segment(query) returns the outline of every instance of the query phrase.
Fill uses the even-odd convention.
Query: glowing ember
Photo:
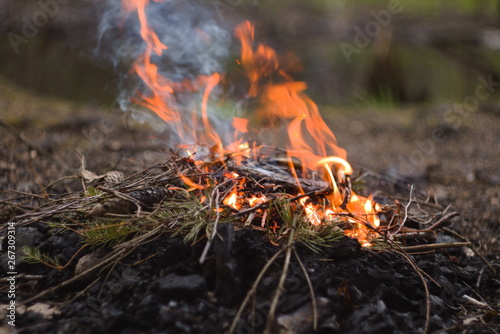
[[[263,196],[257,196],[251,195],[251,196],[248,200],[250,207],[253,207],[257,205],[263,204],[267,202],[267,198],[266,197],[262,195]]]
[[[231,192],[223,201],[224,204],[238,210],[241,208],[241,205],[238,200],[238,195],[236,191],[237,190],[235,190]]]
[[[350,189],[350,176],[353,171],[346,159],[346,151],[336,146],[336,139],[322,118],[316,105],[304,92],[307,88],[306,83],[294,81],[280,66],[276,52],[271,48],[263,44],[254,45],[255,31],[253,24],[247,21],[236,27],[235,34],[241,44],[241,58],[237,62],[244,69],[249,81],[248,97],[257,101],[255,110],[251,115],[234,117],[228,122],[232,127],[232,133],[217,131],[212,123],[210,114],[216,107],[211,103],[213,90],[224,80],[220,73],[204,75],[180,82],[174,82],[160,74],[155,60],[165,52],[169,52],[168,46],[163,43],[148,22],[146,7],[150,4],[150,0],[122,0],[124,16],[137,14],[141,26],[140,33],[145,45],[144,53],[134,62],[133,70],[149,89],[148,93],[137,93],[132,101],[153,111],[176,130],[187,145],[202,145],[209,148],[210,154],[224,166],[225,157],[229,156],[239,165],[246,159],[263,157],[258,148],[260,143],[250,142],[244,138],[258,138],[257,134],[264,125],[277,133],[272,143],[261,143],[286,149],[291,173],[296,179],[300,190],[296,195],[304,195],[298,176],[305,178],[317,173],[331,184],[331,191],[326,197],[324,203],[316,203],[308,196],[301,197],[299,201],[310,224],[317,225],[340,219],[348,226],[345,234],[358,238],[365,247],[370,245],[370,229],[374,229],[380,224],[376,213],[381,209],[372,199],[357,195]],[[245,178],[234,172],[223,173],[225,182],[231,185],[223,200],[223,204],[235,210],[240,210],[243,205],[252,207],[269,202],[265,195],[245,195]],[[177,95],[191,93],[194,100],[198,97],[199,101],[193,109],[187,111],[180,107]],[[180,175],[181,180],[189,187],[189,191],[209,189],[208,182],[202,185],[195,182],[186,175]],[[199,27],[195,27],[202,41],[210,44],[210,37]],[[262,210],[262,224],[266,221],[267,210]],[[279,133],[278,128],[286,128],[286,133]],[[278,226],[273,222],[271,229],[275,230]],[[200,157],[197,166],[203,166]]]
[[[304,197],[299,200],[305,211],[306,216],[310,223],[314,225],[320,225],[322,222],[320,214],[321,214],[321,211],[316,209],[313,204],[309,203],[307,203],[308,197]]]

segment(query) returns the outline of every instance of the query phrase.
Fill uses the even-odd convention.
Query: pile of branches
[[[204,262],[218,233],[218,225],[231,224],[236,229],[248,228],[260,231],[279,249],[264,267],[244,300],[232,325],[230,332],[234,331],[241,315],[254,295],[267,270],[280,255],[285,255],[283,272],[270,307],[267,328],[271,327],[292,256],[300,261],[293,245],[300,243],[317,252],[344,236],[345,216],[314,227],[307,220],[298,200],[306,195],[317,202],[332,190],[324,181],[300,180],[304,194],[296,196],[299,186],[286,168],[273,161],[246,161],[237,165],[230,156],[224,161],[219,160],[203,163],[174,155],[169,161],[149,168],[125,178],[122,173],[114,171],[100,176],[84,169],[79,176],[83,190],[71,194],[46,196],[27,194],[2,202],[18,210],[24,208],[16,203],[34,201],[39,204],[35,209],[15,217],[16,226],[23,226],[42,221],[55,231],[70,231],[80,236],[83,241],[79,249],[66,263],[33,247],[23,247],[23,262],[38,263],[60,270],[69,266],[82,250],[105,247],[112,249],[100,262],[75,271],[75,275],[60,284],[22,302],[27,304],[90,275],[101,273],[142,246],[165,234],[181,236],[187,244],[205,243],[199,262]],[[352,187],[358,192],[382,191],[401,193],[404,188],[406,197],[375,197],[384,206],[380,214],[382,224],[375,232],[371,248],[375,250],[385,249],[400,253],[417,272],[427,293],[426,309],[427,329],[431,310],[426,278],[408,254],[429,251],[442,248],[466,247],[474,252],[471,242],[446,227],[458,213],[442,207],[410,187],[398,185],[384,177],[368,171],[352,178]],[[224,204],[223,200],[238,184],[245,195],[265,194],[266,200],[252,207],[243,205],[239,210]],[[450,234],[463,241],[447,243],[436,242],[437,231]],[[314,305],[314,289],[310,286],[311,297]],[[226,176],[232,172],[237,173],[231,179]],[[46,190],[64,179],[52,183]]]
[[[48,195],[47,190],[66,179],[56,180],[44,189],[44,194],[24,194],[1,202],[13,212],[20,212],[26,207],[17,203],[33,202],[38,204],[31,210],[14,218],[19,225],[27,225],[39,221],[58,221],[59,225],[54,227],[69,229],[83,236],[88,247],[112,246],[157,227],[175,235],[182,234],[188,243],[213,239],[217,224],[231,222],[237,228],[248,227],[266,232],[271,242],[279,244],[286,239],[293,219],[300,221],[299,235],[294,238],[311,245],[338,238],[345,226],[345,218],[350,213],[338,213],[339,219],[317,226],[307,223],[298,200],[306,196],[320,204],[332,189],[327,182],[320,180],[300,179],[300,185],[288,170],[278,162],[247,160],[237,165],[229,156],[225,161],[217,160],[202,164],[198,161],[174,155],[170,160],[141,171],[125,178],[121,172],[113,171],[99,176],[85,169],[79,175],[83,190],[65,195]],[[445,229],[459,212],[449,212],[450,206],[442,207],[430,198],[417,193],[412,186],[401,185],[370,171],[366,171],[353,178],[349,184],[359,193],[383,193],[374,199],[383,204],[380,214],[381,226],[372,232],[377,235],[374,245],[386,247],[399,247],[409,251],[413,249],[417,251],[437,248],[471,246],[468,241],[456,244],[436,244],[436,232]],[[237,186],[244,197],[265,196],[258,204],[251,207],[245,204],[239,209],[223,204],[223,200]],[[301,187],[305,194],[296,195]],[[228,172],[237,175],[227,178]],[[397,195],[388,197],[391,192]]]

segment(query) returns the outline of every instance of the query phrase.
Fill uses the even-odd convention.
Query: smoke
[[[158,73],[174,82],[181,82],[185,80],[192,80],[201,75],[209,75],[223,70],[223,63],[229,54],[231,39],[231,33],[219,27],[210,10],[199,4],[195,4],[185,0],[165,0],[163,1],[151,1],[146,9],[146,13],[149,25],[157,35],[162,43],[168,47],[160,56],[154,56],[151,60],[158,68]],[[96,53],[112,62],[114,66],[121,76],[120,89],[121,93],[117,100],[121,109],[125,111],[132,111],[135,119],[148,122],[157,129],[166,129],[167,125],[158,119],[152,111],[147,111],[131,102],[131,97],[139,93],[147,94],[149,89],[136,74],[130,71],[133,62],[145,52],[146,44],[141,36],[141,25],[136,12],[128,13],[122,9],[122,0],[111,0],[106,2],[101,9],[98,44],[96,49]],[[195,101],[201,99],[201,93],[195,93],[188,96],[177,95],[177,109],[189,113]],[[214,118],[214,123],[222,123]],[[217,95],[217,89],[211,95]]]

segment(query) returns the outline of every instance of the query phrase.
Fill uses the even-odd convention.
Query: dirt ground
[[[414,184],[418,191],[431,197],[433,201],[460,212],[460,218],[454,221],[454,228],[475,242],[479,250],[488,255],[498,255],[500,248],[498,244],[500,196],[500,155],[500,110],[492,106],[481,106],[477,112],[456,114],[450,121],[451,104],[413,107],[325,107],[322,111],[337,137],[339,145],[347,149],[348,159],[357,170],[369,170]],[[117,169],[127,174],[152,166],[167,159],[169,152],[166,136],[152,130],[150,126],[139,124],[125,113],[114,108],[97,105],[84,105],[42,96],[19,87],[8,81],[0,80],[0,136],[0,201],[15,198],[20,192],[47,193],[81,191],[81,184],[77,178],[84,158],[86,168],[98,174]],[[4,204],[2,215],[10,215]]]

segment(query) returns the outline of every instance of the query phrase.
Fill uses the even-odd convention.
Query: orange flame
[[[202,190],[206,188],[207,187],[198,184],[194,182],[190,179],[187,177],[183,175],[179,175],[182,181],[190,187],[188,190],[189,191],[196,190],[194,189]]]
[[[265,119],[266,123],[276,126],[285,123],[287,127],[287,151],[291,162],[293,157],[301,161],[302,170],[316,170],[320,165],[323,169],[323,174],[330,182],[332,186],[332,192],[330,196],[330,207],[322,209],[309,202],[309,197],[304,197],[299,200],[310,223],[317,226],[336,214],[341,213],[350,214],[363,222],[353,222],[353,227],[349,234],[360,239],[365,246],[371,244],[366,240],[369,232],[367,225],[375,228],[380,224],[376,215],[378,208],[371,200],[357,195],[353,192],[346,199],[347,194],[342,194],[337,183],[345,183],[347,179],[352,173],[352,169],[346,160],[346,152],[337,146],[335,137],[322,118],[316,105],[304,92],[307,87],[306,83],[293,81],[280,67],[274,50],[260,44],[253,50],[254,34],[254,26],[247,21],[236,28],[235,34],[241,41],[241,63],[246,71],[250,84],[249,96],[254,97],[260,96],[260,107],[257,113],[258,119]],[[265,78],[269,82],[272,76],[277,76],[283,82],[279,83],[265,83]],[[291,170],[297,179],[297,173],[292,163],[290,163]],[[331,165],[335,166],[333,171]]]
[[[211,94],[221,80],[221,74],[201,75],[194,79],[180,82],[174,82],[162,75],[152,59],[153,55],[160,56],[168,50],[148,23],[146,8],[152,0],[122,0],[124,16],[128,16],[136,12],[141,26],[140,33],[145,43],[145,51],[134,63],[133,70],[143,81],[149,91],[136,93],[133,102],[148,108],[176,129],[184,143],[208,145],[220,160],[226,153],[240,152],[233,155],[236,162],[241,162],[243,158],[257,155],[256,144],[251,145],[243,140],[241,136],[255,133],[264,124],[275,129],[283,125],[286,129],[286,136],[278,135],[276,141],[284,140],[289,158],[291,171],[298,180],[293,159],[300,161],[302,177],[316,171],[331,183],[332,191],[326,205],[314,204],[309,197],[302,197],[299,201],[309,222],[314,225],[322,224],[341,214],[352,227],[347,234],[358,238],[365,245],[369,245],[368,234],[368,227],[376,228],[380,224],[376,215],[379,209],[378,205],[368,198],[357,195],[346,188],[348,178],[352,173],[352,169],[346,160],[346,151],[337,146],[335,137],[322,118],[316,105],[304,92],[307,88],[306,83],[294,81],[280,66],[277,54],[272,48],[263,44],[254,45],[255,39],[255,29],[253,24],[247,21],[236,27],[235,34],[241,43],[241,58],[238,62],[244,69],[249,81],[248,96],[259,100],[257,109],[251,120],[236,116],[231,120],[234,131],[232,137],[233,143],[224,145],[220,135],[211,124],[209,112]],[[251,207],[266,202],[265,196],[245,198],[241,191],[245,181],[237,175],[229,174],[225,178],[234,180],[233,188],[223,200],[224,204],[239,211],[245,200]],[[178,101],[178,95],[198,92],[202,96],[197,107],[189,112],[181,112]],[[207,188],[181,175],[181,179],[193,190]],[[211,39],[197,27],[201,39],[209,43]],[[231,138],[225,132],[222,137]]]
[[[241,204],[238,200],[239,198],[238,193],[236,189],[233,189],[229,195],[224,198],[223,203],[224,204],[238,210],[241,208]]]
[[[334,155],[345,158],[346,154],[344,150],[336,146],[336,138],[323,120],[315,103],[303,92],[308,86],[303,82],[294,82],[285,72],[280,69],[276,54],[270,47],[259,44],[254,51],[252,47],[254,39],[254,26],[248,20],[235,28],[235,35],[241,40],[241,63],[245,69],[250,83],[249,95],[254,97],[261,93],[261,106],[256,117],[266,119],[270,124],[275,126],[284,121],[288,121],[288,141],[287,146],[289,155],[298,158],[301,162],[303,167],[314,170],[316,166],[316,162],[323,157]],[[270,79],[272,75],[276,75],[285,83],[275,84],[261,84],[266,78]]]

